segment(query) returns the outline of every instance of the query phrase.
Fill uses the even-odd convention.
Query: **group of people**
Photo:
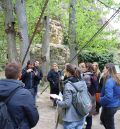
[[[114,116],[118,109],[120,105],[120,79],[116,71],[115,66],[114,64],[110,63],[106,64],[102,72],[100,72],[99,68],[98,63],[94,62],[93,64],[89,63],[84,63],[84,62],[79,64],[79,68],[71,64],[66,64],[65,67],[64,74],[62,73],[58,70],[58,67],[56,63],[53,64],[51,70],[48,74],[48,80],[50,83],[50,93],[55,94],[59,94],[60,91],[63,95],[63,101],[57,99],[56,98],[54,103],[55,103],[59,106],[57,107],[62,109],[62,114],[63,128],[66,129],[82,129],[86,122],[86,126],[85,129],[92,129],[92,116],[100,113],[100,107],[102,107],[100,118],[101,123],[105,128],[106,129],[115,129],[114,120]],[[77,84],[77,82],[81,82],[81,85],[82,84],[84,80],[87,86],[87,89],[91,96],[92,106],[92,108],[88,115],[84,116],[84,117],[77,112],[74,106],[73,102],[75,94],[75,90],[71,84],[68,82],[72,82],[73,84]],[[61,81],[64,81],[64,87],[63,84],[61,89]],[[78,91],[80,87],[80,83],[78,87],[77,85]],[[58,120],[57,124],[58,122],[59,124],[59,118]],[[64,75],[64,79],[63,76],[63,74]]]
[[[118,109],[120,105],[120,79],[116,71],[114,64],[110,63],[106,64],[104,68],[102,74],[99,69],[98,63],[94,62],[93,64],[89,63],[83,63],[85,62],[79,64],[79,68],[69,63],[65,65],[64,71],[59,71],[57,63],[53,63],[51,69],[48,73],[47,78],[50,84],[50,94],[55,94],[59,95],[60,91],[63,96],[63,100],[55,99],[51,98],[53,102],[54,106],[56,106],[62,110],[59,115],[61,116],[62,125],[64,129],[92,129],[92,116],[98,114],[100,110],[100,107],[102,107],[100,118],[101,122],[106,129],[115,129],[114,120],[114,116]],[[39,62],[35,61],[29,60],[25,68],[21,68],[20,64],[16,63],[10,63],[6,65],[5,69],[5,73],[6,79],[0,79],[0,108],[1,106],[1,102],[8,100],[6,104],[7,104],[7,110],[11,118],[11,122],[14,128],[15,129],[30,129],[36,125],[39,119],[39,114],[35,103],[37,92],[38,85],[43,76],[42,72],[39,68]],[[90,94],[90,98],[92,107],[89,113],[85,115],[81,115],[75,107],[74,102],[76,99],[78,90],[80,92],[82,87],[86,92],[86,93]],[[58,125],[60,120],[60,117],[58,117],[56,127],[56,129]],[[2,111],[1,111],[2,107],[0,110],[0,116]]]

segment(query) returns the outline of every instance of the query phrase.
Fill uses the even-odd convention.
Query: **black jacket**
[[[60,72],[59,71],[57,72],[53,71],[55,70],[50,70],[47,76],[47,80],[49,81],[51,86],[58,89],[59,88],[60,76]]]
[[[38,73],[37,74],[34,78],[35,79],[34,84],[36,87],[39,83],[41,79],[42,81],[43,75],[43,74],[40,68],[38,67],[34,67],[34,71]]]
[[[82,73],[84,74],[82,75],[84,80],[85,80],[86,83],[88,88],[89,93],[93,96],[94,96],[98,88],[98,85],[97,76],[90,72],[84,72],[86,73]]]
[[[21,79],[24,84],[25,84],[25,88],[27,89],[31,89],[38,85],[40,80],[42,79],[42,73],[39,73],[41,72],[37,69],[33,69],[33,71],[28,73],[27,72],[28,68],[26,66],[22,71],[22,75]],[[35,73],[37,70],[38,74],[36,76]]]
[[[28,90],[24,88],[24,84],[21,81],[9,79],[3,79],[5,80],[0,80],[0,100],[2,101],[9,97],[10,93],[18,87],[20,87],[12,97],[10,101],[9,101],[7,105],[8,109],[8,110],[13,121],[13,126],[14,124],[15,129],[17,129],[18,126],[21,125],[21,128],[19,129],[30,129],[36,125],[39,119],[39,115],[35,105],[35,103],[34,99],[32,95]]]
[[[78,77],[70,76],[72,77],[68,77],[64,82],[65,85],[68,81],[69,81],[73,83],[80,81],[82,79],[76,78]]]

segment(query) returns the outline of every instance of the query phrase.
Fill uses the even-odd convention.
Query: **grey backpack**
[[[82,85],[80,85],[78,84],[81,84],[81,82],[80,81],[75,83],[73,83],[69,81],[69,83],[73,86],[76,91],[75,95],[73,97],[73,103],[72,101],[74,108],[75,108],[77,113],[82,116],[84,117],[85,116],[91,111],[92,107],[91,96],[88,91],[87,88],[87,86],[85,82],[83,80],[82,82]],[[77,85],[81,86],[80,87],[79,90],[76,88],[76,84]]]

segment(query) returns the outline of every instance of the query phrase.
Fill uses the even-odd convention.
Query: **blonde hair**
[[[86,67],[84,62],[83,62],[79,64],[80,69],[81,67],[83,67],[81,68]]]
[[[106,69],[108,69],[109,73],[113,78],[117,84],[118,85],[120,86],[120,79],[118,75],[117,74],[115,67],[115,65],[111,63],[109,63],[105,65]]]
[[[97,76],[101,73],[99,68],[99,64],[97,62],[93,62],[93,65],[97,66],[96,67],[96,71],[94,71],[97,75]]]

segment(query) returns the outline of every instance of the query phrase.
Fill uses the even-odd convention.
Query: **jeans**
[[[38,90],[38,86],[34,86],[34,95],[36,98]]]
[[[83,129],[83,124],[84,126],[85,119],[82,119],[82,120],[75,122],[64,122],[64,129]]]
[[[105,129],[115,129],[114,122],[114,116],[117,111],[118,108],[114,107],[109,108],[111,107],[103,107],[100,118],[103,125],[104,125]]]

